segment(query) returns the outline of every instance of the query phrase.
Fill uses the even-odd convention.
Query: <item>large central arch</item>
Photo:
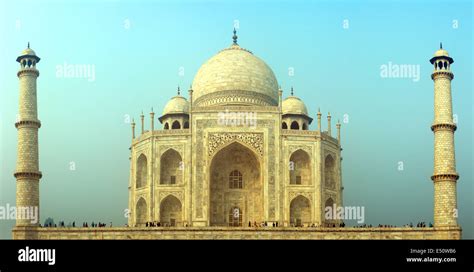
[[[263,181],[261,171],[261,162],[256,154],[247,147],[237,142],[233,142],[216,153],[212,159],[210,170],[210,209],[209,214],[211,226],[233,226],[244,225],[248,222],[264,222]],[[238,224],[235,222],[243,222]]]

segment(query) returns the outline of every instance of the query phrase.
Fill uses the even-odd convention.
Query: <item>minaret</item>
[[[141,122],[141,134],[144,134],[144,117],[143,110],[140,116]]]
[[[337,131],[337,137],[339,145],[341,145],[341,132],[340,134],[341,124],[339,120],[338,121],[336,125]]]
[[[151,120],[150,120],[151,122],[150,127],[151,125],[151,129],[150,129],[153,133],[154,129],[154,116],[155,114],[152,107],[151,109],[150,116]]]
[[[320,133],[322,129],[321,126],[321,117],[322,115],[319,108],[318,109],[317,117],[318,121],[318,130]]]
[[[135,139],[135,125],[136,125],[134,120],[132,117],[131,129],[132,127],[132,139]]]
[[[330,137],[331,135],[331,115],[329,111],[327,116],[328,124],[328,128],[327,132]]]
[[[28,48],[22,51],[21,55],[15,60],[20,63],[20,68],[17,74],[19,81],[19,114],[15,126],[18,131],[17,162],[14,176],[16,179],[16,201],[17,215],[16,226],[37,226],[39,223],[39,184],[42,174],[39,170],[38,131],[41,125],[37,113],[37,79],[39,72],[36,68],[36,64],[41,60],[30,47],[28,42]],[[34,222],[20,213],[21,210],[33,212],[37,215],[38,222]]]
[[[431,178],[434,183],[434,227],[447,226],[457,226],[457,201],[456,184],[459,176],[456,170],[455,162],[454,133],[457,127],[453,121],[451,87],[451,81],[454,76],[450,69],[453,59],[449,56],[447,51],[442,48],[442,44],[440,44],[440,49],[436,51],[434,57],[429,60],[435,66],[431,77],[434,82],[434,120],[431,129],[434,133],[434,172]]]
[[[189,129],[193,128],[192,127],[192,119],[193,103],[193,93],[192,84],[189,88],[188,92],[189,98]]]
[[[278,104],[280,112],[281,112],[282,106],[282,99],[283,89],[282,91],[281,86],[279,86],[278,92],[279,98],[279,100]]]

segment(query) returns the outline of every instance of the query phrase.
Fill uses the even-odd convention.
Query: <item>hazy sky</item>
[[[198,69],[209,57],[231,44],[233,24],[238,21],[239,44],[264,60],[272,68],[287,97],[291,85],[305,102],[311,115],[314,119],[319,106],[324,113],[330,111],[335,121],[347,114],[349,121],[342,126],[344,205],[365,206],[366,223],[402,225],[412,222],[433,222],[433,185],[430,177],[433,171],[433,134],[430,129],[433,118],[433,83],[430,77],[432,67],[429,61],[441,41],[455,61],[452,67],[455,77],[452,83],[454,112],[459,120],[455,137],[457,167],[460,177],[458,185],[459,220],[465,238],[473,238],[473,110],[472,1],[408,1],[379,3],[375,1],[353,3],[349,1],[304,2],[300,1],[233,1],[223,4],[216,1],[70,1],[69,5],[58,1],[12,1],[0,3],[0,122],[0,205],[15,204],[16,131],[14,124],[18,108],[18,83],[16,58],[29,42],[39,57],[38,100],[40,127],[41,211],[41,224],[48,217],[68,222],[99,221],[121,225],[125,224],[124,210],[128,204],[129,150],[131,131],[127,116],[138,117],[142,110],[147,114],[153,106],[158,117],[168,99],[175,95],[178,84],[186,91]],[[57,69],[65,64],[85,64],[95,68],[95,78],[70,78],[58,76]],[[389,64],[419,66],[419,77],[405,78],[381,77],[381,67]],[[0,220],[0,238],[11,238],[12,220]],[[397,169],[403,162],[403,172]]]

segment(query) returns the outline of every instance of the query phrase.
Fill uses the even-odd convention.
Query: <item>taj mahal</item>
[[[310,113],[296,89],[291,88],[285,97],[271,68],[251,51],[240,46],[235,28],[231,45],[218,52],[199,68],[186,95],[179,87],[158,116],[152,109],[147,118],[142,112],[137,124],[132,120],[131,128],[128,223],[126,227],[86,228],[44,228],[25,219],[18,219],[13,231],[14,239],[461,239],[461,229],[453,212],[457,208],[456,184],[459,177],[456,171],[454,149],[454,132],[457,126],[453,121],[451,94],[452,66],[453,60],[442,46],[430,60],[433,66],[432,78],[434,82],[434,121],[431,127],[434,134],[434,171],[431,179],[434,185],[434,226],[427,228],[398,227],[388,228],[357,228],[341,227],[342,220],[325,217],[326,207],[343,207],[341,123],[332,124],[331,114]],[[38,160],[38,131],[41,125],[37,117],[37,65],[41,59],[28,46],[17,59],[20,64],[18,75],[20,83],[19,119],[15,125],[18,131],[18,147],[17,168],[14,175],[17,181],[16,207],[39,206],[39,183],[42,176]],[[313,120],[317,123],[315,131],[308,129]]]

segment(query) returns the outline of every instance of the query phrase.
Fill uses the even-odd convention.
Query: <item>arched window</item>
[[[182,207],[181,203],[178,198],[172,195],[169,195],[161,201],[160,208],[160,223],[165,224],[169,226],[177,226],[181,225],[182,217]]]
[[[290,204],[290,221],[292,225],[298,227],[306,225],[309,225],[311,222],[311,203],[306,197],[299,195],[292,200]]]
[[[183,128],[188,129],[189,127],[189,123],[187,120],[185,123],[184,121],[184,125]]]
[[[299,125],[297,121],[293,121],[291,124],[291,129],[294,130],[299,130]]]
[[[303,123],[302,128],[302,130],[308,130],[308,125],[305,123]]]
[[[178,122],[177,120],[173,122],[172,125],[172,129],[180,129],[181,127],[179,121]]]
[[[325,176],[325,187],[331,189],[335,189],[335,162],[332,156],[331,155],[327,155],[325,159],[325,168],[324,172]]]
[[[237,227],[242,226],[242,213],[240,208],[238,207],[234,207],[230,209],[229,214],[229,226]]]
[[[330,217],[329,218],[325,216],[325,220],[326,222],[331,224],[333,223],[338,219],[333,217],[336,213],[337,211],[337,207],[334,207],[334,201],[330,196],[325,202],[325,207],[324,212],[326,215],[330,215]],[[336,208],[336,211],[333,210]]]
[[[177,151],[173,149],[169,149],[161,156],[160,163],[160,184],[169,184],[173,185],[182,183],[182,179],[184,167],[181,156]]]
[[[282,129],[288,129],[288,127],[285,121],[284,123],[283,121],[282,125]]]
[[[242,189],[243,187],[243,181],[242,174],[237,170],[235,170],[231,172],[229,176],[229,188],[232,189]]]
[[[169,125],[167,121],[164,126],[164,129],[167,130],[169,129]]]
[[[448,64],[445,60],[444,64],[444,68],[447,69],[448,65]]]
[[[135,220],[136,226],[141,227],[139,226],[144,226],[147,220],[147,205],[145,200],[141,196],[136,205],[135,212],[136,216]]]
[[[325,212],[327,212],[329,208],[329,211],[332,211],[331,215],[332,214],[334,214],[334,210],[333,212],[334,206],[334,202],[332,198],[331,197],[327,199],[325,203]]]
[[[137,160],[136,167],[136,188],[141,188],[147,185],[147,159],[145,155],[143,154],[141,154]]]
[[[290,162],[289,166],[290,166],[289,172],[290,180],[290,184],[299,185],[309,185],[312,183],[311,166],[310,157],[308,153],[300,149],[293,153],[290,157]]]

